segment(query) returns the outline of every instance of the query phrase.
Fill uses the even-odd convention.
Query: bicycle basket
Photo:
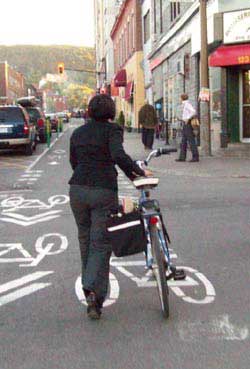
[[[106,223],[107,230],[113,253],[117,257],[121,257],[135,254],[140,253],[146,251],[147,241],[143,224],[141,218],[140,214],[137,210],[130,213],[122,214],[119,217],[118,214],[114,214],[109,217]]]

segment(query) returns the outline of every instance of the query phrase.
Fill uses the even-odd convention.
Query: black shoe
[[[98,303],[97,302],[96,296],[94,292],[90,292],[87,298],[87,303],[88,305],[87,310],[87,314],[90,319],[92,319],[96,320],[100,319],[101,315],[101,308],[100,308]]]
[[[176,162],[185,162],[187,160],[183,159],[178,158],[180,159],[175,159]]]
[[[199,162],[199,159],[192,159],[190,160],[188,161],[190,162]]]

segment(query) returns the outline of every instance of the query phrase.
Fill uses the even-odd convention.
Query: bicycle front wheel
[[[150,225],[150,232],[151,244],[153,260],[153,272],[155,276],[160,300],[163,316],[167,319],[169,316],[169,291],[167,283],[166,274],[166,267],[164,255],[159,239],[158,230],[156,225]]]

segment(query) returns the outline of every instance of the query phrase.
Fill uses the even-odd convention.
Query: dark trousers
[[[102,188],[98,188],[76,185],[71,185],[69,194],[70,198],[70,205],[74,215],[78,230],[78,236],[81,256],[82,268],[82,286],[86,297],[90,291],[95,292],[99,303],[102,304],[107,294],[109,281],[109,263],[112,250],[107,235],[105,221],[106,223],[107,216],[111,209],[117,208],[118,200],[117,192],[109,189]]]
[[[155,130],[150,128],[144,128],[143,126],[142,131],[142,142],[145,147],[148,148],[152,149],[154,138],[154,134]]]
[[[195,136],[193,132],[193,129],[190,123],[186,123],[188,124],[184,124],[182,132],[182,139],[180,147],[180,157],[178,157],[182,160],[184,160],[186,159],[187,149],[187,144],[189,144],[192,154],[192,158],[196,160],[197,159],[199,159],[199,154],[196,143]]]

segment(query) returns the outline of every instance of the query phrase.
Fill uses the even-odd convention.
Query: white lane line
[[[28,174],[22,174],[21,177],[26,178],[35,177],[33,178],[38,177],[39,177],[42,175],[38,173],[30,173]]]
[[[45,150],[40,156],[38,156],[36,160],[32,163],[31,164],[26,170],[26,171],[30,171],[40,160],[42,157],[46,155],[49,150],[51,150],[51,149],[59,139],[68,129],[68,127],[61,133],[60,134],[58,138],[54,138],[56,139],[51,143],[50,147],[49,147],[46,149]]]
[[[19,178],[18,181],[22,182],[29,181],[34,182],[38,180],[38,178]]]
[[[47,275],[54,273],[53,271],[49,271],[45,272],[35,272],[21,278],[14,280],[10,282],[5,283],[1,285],[0,286],[0,293],[6,292],[7,291],[18,287],[28,283],[35,280],[39,279]]]
[[[24,189],[20,190],[16,189],[12,189],[14,190],[0,191],[0,193],[4,195],[5,193],[6,195],[4,196],[7,196],[10,192],[11,196],[12,196],[16,194],[18,192],[22,192],[20,193],[25,192],[31,192],[34,190],[28,189]]]
[[[1,297],[0,298],[0,306],[2,306],[21,298],[25,296],[26,296],[51,285],[51,283],[34,283],[27,287],[22,288],[17,291],[10,293]]]

